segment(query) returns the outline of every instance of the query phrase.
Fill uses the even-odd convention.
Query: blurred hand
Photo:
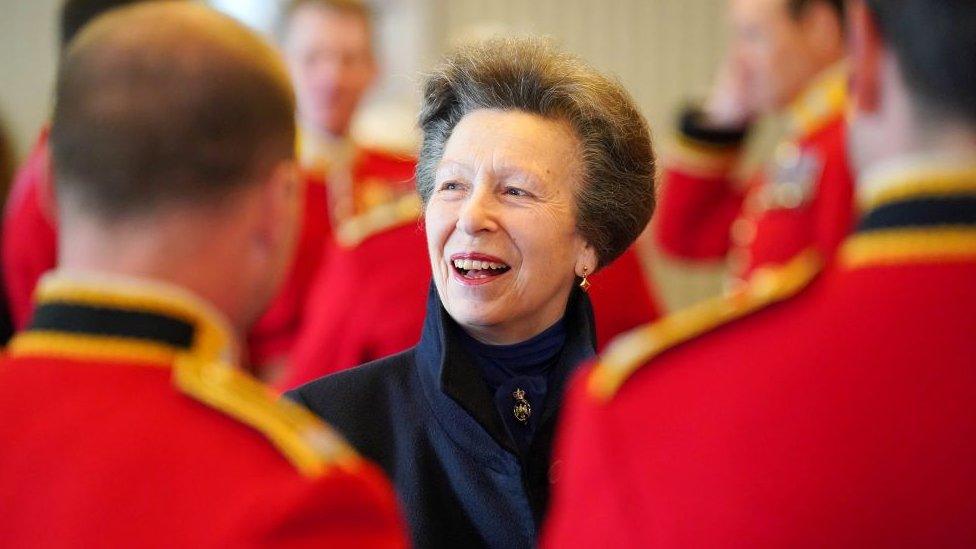
[[[706,123],[717,128],[740,128],[749,124],[757,117],[758,107],[756,99],[750,92],[750,75],[746,67],[733,56],[729,55],[723,62],[718,71],[709,97],[703,107]]]

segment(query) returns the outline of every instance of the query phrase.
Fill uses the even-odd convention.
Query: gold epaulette
[[[346,247],[354,247],[371,236],[388,229],[408,223],[419,221],[422,211],[421,201],[417,193],[411,192],[388,202],[376,205],[361,213],[347,219],[340,224],[335,232],[338,243]]]
[[[357,453],[334,431],[305,408],[279,396],[267,386],[238,369],[224,363],[203,361],[190,355],[183,355],[175,361],[173,377],[174,385],[185,394],[259,431],[305,476],[316,477],[335,467],[351,471],[356,469],[361,461]]]
[[[712,299],[664,317],[659,320],[637,329],[614,340],[598,360],[587,381],[587,391],[598,401],[609,401],[629,377],[651,359],[670,349],[712,330],[795,295],[814,279],[821,269],[823,263],[819,253],[811,249],[800,253],[784,266],[757,269],[744,287],[732,294]]]
[[[787,111],[787,122],[789,131],[794,138],[811,135],[845,114],[848,103],[848,72],[845,62],[840,62],[826,70],[794,101]]]

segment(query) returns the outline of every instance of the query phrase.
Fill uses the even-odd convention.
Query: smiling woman
[[[563,315],[575,277],[594,271],[598,261],[594,250],[577,230],[575,194],[582,181],[578,140],[566,123],[526,112],[479,109],[465,116],[452,132],[435,177],[435,188],[428,200],[425,219],[433,276],[442,304],[454,320],[476,339],[491,344],[512,344],[525,341],[556,323]]]
[[[425,206],[425,227],[433,277],[422,341],[406,352],[308,384],[289,394],[335,425],[362,453],[378,462],[395,481],[417,547],[532,547],[547,507],[549,485],[554,479],[549,463],[554,430],[566,382],[576,367],[594,354],[594,324],[589,300],[584,292],[587,277],[619,256],[645,228],[654,206],[654,158],[647,125],[623,88],[576,59],[539,40],[511,39],[483,43],[452,55],[428,78],[420,120],[424,140],[417,172],[418,189]]]

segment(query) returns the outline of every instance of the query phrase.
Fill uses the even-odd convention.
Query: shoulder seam
[[[755,272],[743,289],[732,294],[711,299],[694,306],[676,312],[615,339],[598,360],[587,380],[587,392],[598,401],[610,401],[626,381],[649,360],[701,335],[796,295],[812,281],[822,269],[823,262],[819,253],[811,248],[794,257],[790,262],[780,267],[760,269]]]
[[[419,221],[422,211],[420,199],[413,191],[392,201],[375,206],[367,211],[343,221],[336,230],[336,239],[343,247],[354,247],[375,234],[415,221]]]
[[[301,405],[278,396],[271,388],[230,365],[203,361],[188,355],[180,355],[174,364],[173,384],[184,394],[258,431],[304,476],[313,478],[321,476],[334,468],[355,470],[361,461],[358,455],[336,432]]]

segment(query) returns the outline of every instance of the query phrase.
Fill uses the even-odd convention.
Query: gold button
[[[735,245],[743,247],[748,246],[755,240],[757,232],[757,224],[753,219],[745,217],[740,217],[735,220],[731,227],[731,235],[732,241]]]
[[[785,142],[778,145],[774,154],[776,164],[781,168],[791,168],[795,167],[799,164],[801,156],[801,150],[795,143],[789,142]]]
[[[799,207],[803,202],[803,194],[798,185],[792,184],[781,184],[776,187],[774,195],[776,205],[781,208],[786,209],[793,209]]]

